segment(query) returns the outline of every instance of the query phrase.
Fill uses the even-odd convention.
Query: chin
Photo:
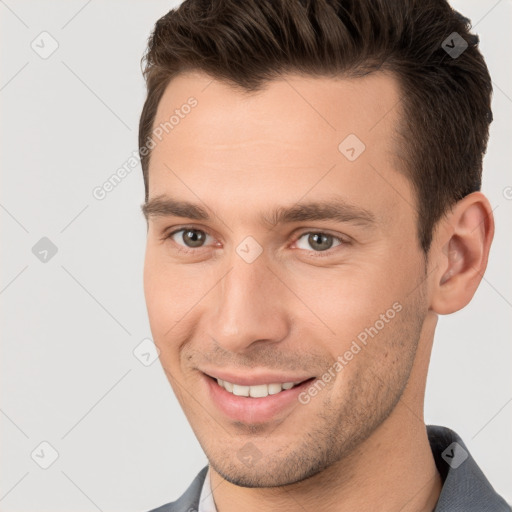
[[[325,469],[326,465],[321,463],[321,461],[313,461],[313,466],[297,466],[296,462],[285,460],[281,462],[274,461],[270,464],[267,462],[261,463],[261,467],[257,468],[258,464],[254,467],[247,466],[239,467],[238,460],[233,463],[228,463],[228,467],[219,468],[215,463],[209,462],[213,469],[227,481],[240,487],[251,488],[265,488],[280,487],[294,484],[311,478]],[[311,464],[312,461],[307,461]]]

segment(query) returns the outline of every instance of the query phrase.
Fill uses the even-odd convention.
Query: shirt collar
[[[449,428],[432,425],[427,425],[427,432],[435,463],[443,481],[443,486],[434,512],[450,512],[456,510],[468,512],[480,512],[484,510],[495,512],[510,512],[511,508],[496,492],[471,455],[468,449],[458,434]]]
[[[428,437],[436,465],[443,482],[443,486],[434,512],[451,512],[458,510],[468,512],[479,512],[486,510],[497,512],[511,512],[511,508],[495,491],[472,457],[463,441],[455,432],[448,428],[434,425],[427,425],[427,431]],[[209,465],[199,500],[198,512],[217,512],[211,488],[210,475]]]

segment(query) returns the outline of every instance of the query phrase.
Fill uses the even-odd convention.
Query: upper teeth
[[[301,382],[274,383],[249,386],[238,385],[217,378],[218,384],[226,390],[234,395],[248,397],[260,398],[279,393],[283,390],[289,389]]]

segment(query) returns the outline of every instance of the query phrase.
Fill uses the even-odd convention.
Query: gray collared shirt
[[[495,491],[470,454],[462,439],[453,431],[445,427],[427,425],[427,433],[437,468],[443,481],[443,486],[434,512],[512,512],[511,508]],[[217,512],[211,489],[209,466],[206,475],[199,499],[198,512]]]

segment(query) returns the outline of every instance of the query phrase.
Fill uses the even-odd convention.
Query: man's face
[[[425,292],[425,267],[416,232],[415,199],[409,181],[396,170],[394,134],[398,117],[399,90],[394,79],[381,73],[357,80],[293,77],[269,83],[263,92],[245,94],[200,74],[186,74],[173,79],[161,100],[154,127],[166,122],[179,108],[180,118],[152,151],[149,178],[149,202],[157,197],[195,205],[206,212],[210,218],[197,218],[189,211],[158,208],[149,219],[144,282],[150,324],[164,370],[189,421],[213,468],[230,482],[249,487],[267,487],[293,483],[313,475],[355,451],[390,415],[405,390],[426,376],[411,372],[428,305]],[[243,385],[258,384],[248,392],[262,395],[282,388],[262,385],[311,380],[304,384],[263,397],[234,396],[210,377],[223,376],[240,394],[248,391]],[[339,206],[338,217],[321,216],[330,211],[322,205]],[[181,108],[192,95],[198,102],[193,108]],[[273,216],[293,208],[294,215]]]

